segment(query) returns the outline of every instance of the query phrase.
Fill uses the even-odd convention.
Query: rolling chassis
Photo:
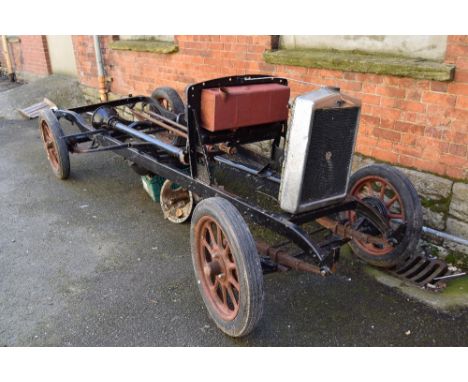
[[[395,248],[410,234],[418,238],[418,231],[406,232],[405,222],[394,227],[378,205],[351,193],[337,201],[300,213],[292,213],[266,208],[247,195],[240,195],[228,190],[218,180],[218,171],[265,191],[273,198],[278,194],[281,181],[280,171],[268,165],[253,167],[231,159],[230,154],[235,153],[242,145],[263,140],[273,140],[276,149],[287,128],[285,121],[256,126],[250,128],[211,133],[201,127],[201,94],[204,89],[227,88],[234,86],[277,83],[287,86],[287,79],[261,76],[239,76],[222,78],[191,85],[187,89],[187,105],[185,110],[174,110],[161,103],[156,97],[132,97],[65,110],[48,111],[40,117],[40,128],[51,166],[57,176],[63,179],[68,177],[69,170],[68,153],[94,153],[111,150],[125,158],[142,174],[157,174],[196,196],[198,203],[192,215],[191,246],[193,264],[201,294],[211,317],[222,331],[232,336],[243,336],[250,332],[261,318],[263,306],[263,289],[262,272],[281,267],[292,268],[325,276],[334,273],[341,246],[353,239],[365,248]],[[273,247],[263,242],[255,243],[246,223],[246,219],[278,234],[300,249],[300,256],[293,256],[279,246]],[[317,240],[303,227],[313,221],[332,233],[324,240]],[[79,133],[65,135],[59,124],[63,118],[79,128]],[[135,120],[131,121],[118,114],[117,110],[123,107],[131,112]],[[170,133],[163,138],[157,135],[160,131]],[[92,143],[86,148],[81,148],[86,143]],[[274,149],[270,163],[275,155]],[[92,114],[91,121],[86,120]]]

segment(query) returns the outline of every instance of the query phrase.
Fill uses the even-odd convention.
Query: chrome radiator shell
[[[307,211],[342,200],[346,196],[358,127],[361,104],[359,100],[342,94],[339,89],[327,87],[301,95],[296,98],[292,113],[292,120],[287,132],[285,154],[283,165],[279,196],[280,209],[293,214]]]

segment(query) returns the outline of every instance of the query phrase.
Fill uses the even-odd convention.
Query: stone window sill
[[[420,59],[404,57],[399,57],[381,54],[374,54],[352,51],[322,50],[309,49],[305,50],[289,49],[266,51],[264,54],[264,59],[267,63],[335,70],[398,76],[429,80],[444,81],[452,81],[454,76],[455,65]]]
[[[13,43],[19,43],[21,41],[19,37],[17,36],[7,36],[7,38],[8,42]]]
[[[109,47],[114,50],[122,50],[129,51],[146,52],[164,54],[168,54],[178,52],[178,46],[171,42],[156,41],[146,40],[116,40],[109,44]]]

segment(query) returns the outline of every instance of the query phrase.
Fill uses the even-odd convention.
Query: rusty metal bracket
[[[331,270],[326,267],[320,267],[294,257],[289,254],[284,250],[270,245],[264,242],[257,242],[257,249],[261,255],[270,257],[273,262],[291,269],[317,274],[324,276],[331,274]]]
[[[326,217],[323,217],[315,220],[317,223],[328,229],[334,234],[339,236],[350,240],[354,239],[358,240],[362,242],[376,244],[392,244],[387,239],[363,233],[353,229],[349,224],[342,224],[330,218]]]

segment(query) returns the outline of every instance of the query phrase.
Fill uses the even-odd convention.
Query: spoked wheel
[[[175,89],[168,87],[161,87],[155,89],[150,96],[157,102],[155,106],[156,110],[155,111],[165,117],[173,119],[174,116],[179,116],[185,114],[185,108],[184,103]],[[186,139],[169,131],[165,131],[158,134],[158,137],[177,146],[185,146],[186,142]]]
[[[259,258],[254,240],[244,220],[236,208],[225,199],[215,197],[204,200],[196,206],[192,220],[191,233],[191,248],[193,264],[200,292],[211,317],[223,332],[234,337],[244,336],[250,332],[260,319],[263,311],[263,276]]]
[[[350,244],[355,254],[364,260],[374,265],[382,267],[392,267],[414,252],[421,234],[422,222],[422,211],[418,195],[414,187],[406,176],[393,167],[379,164],[362,168],[350,177],[349,193],[375,209],[384,219],[388,220],[390,226],[396,232],[399,243],[395,246],[388,244],[372,244],[357,240],[353,240]],[[366,219],[352,211],[348,213],[350,222],[355,229],[376,236],[381,236],[380,232]]]
[[[42,111],[39,117],[39,125],[41,136],[48,159],[54,173],[59,179],[68,179],[70,172],[70,167],[69,154],[66,142],[62,138],[64,134],[57,119],[51,110]]]

